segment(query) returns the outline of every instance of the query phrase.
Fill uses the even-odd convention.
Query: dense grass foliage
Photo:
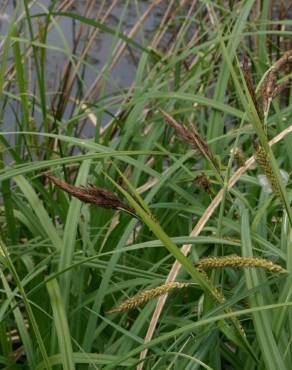
[[[292,363],[291,337],[292,333],[292,211],[291,207],[292,133],[292,91],[289,82],[292,76],[291,10],[283,2],[270,0],[162,1],[25,1],[18,1],[0,41],[1,147],[0,187],[1,191],[0,216],[1,239],[0,252],[0,367],[7,369],[176,369],[289,370]],[[99,57],[99,38],[106,40],[106,60],[98,64],[92,55]],[[64,58],[62,69],[51,70],[57,58]],[[122,85],[127,64],[135,67]],[[71,24],[74,32],[69,38],[64,27]],[[127,22],[130,13],[136,20],[129,26]],[[152,17],[155,21],[150,30],[147,21]]]

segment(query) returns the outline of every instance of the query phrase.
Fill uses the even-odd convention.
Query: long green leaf
[[[58,283],[56,279],[52,279],[47,283],[47,287],[50,298],[51,303],[53,312],[54,323],[56,330],[58,338],[59,347],[61,355],[61,361],[64,370],[74,370],[75,368],[72,347],[70,332],[67,320],[67,318],[62,297]],[[50,364],[54,365],[53,363]]]
[[[15,176],[14,180],[25,196],[30,205],[32,209],[35,213],[38,219],[39,223],[43,229],[44,232],[52,242],[57,251],[61,249],[62,242],[50,218],[41,201],[35,192],[33,188],[26,179],[22,176]]]
[[[267,312],[263,311],[253,312],[253,320],[258,340],[260,346],[266,369],[272,370],[276,369],[283,370],[288,370],[283,360],[283,354],[281,354],[277,346],[272,329],[271,315]],[[250,237],[250,229],[248,213],[246,209],[243,209],[241,217],[241,224],[242,230],[241,234],[242,238],[242,255],[252,257],[253,255],[253,250]],[[247,288],[252,289],[260,284],[260,280],[256,270],[254,269],[247,269],[244,271]],[[258,308],[264,305],[264,299],[261,293],[259,292],[250,297],[250,303],[252,307]]]

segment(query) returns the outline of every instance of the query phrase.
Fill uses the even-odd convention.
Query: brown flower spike
[[[285,80],[281,83],[277,83],[277,74],[282,70],[284,70],[287,65],[290,65],[290,70],[291,72],[292,54],[292,50],[289,50],[275,63],[267,74],[265,78],[262,83],[261,89],[261,93],[263,101],[263,110],[266,111],[269,105],[269,101],[274,98],[279,94],[287,87],[288,87],[291,81],[291,77]]]
[[[258,100],[256,95],[256,91],[254,87],[251,75],[249,68],[248,62],[248,58],[245,54],[243,61],[243,73],[246,84],[252,99],[257,112],[259,117],[262,117],[262,111],[259,105]]]
[[[131,214],[135,216],[135,211],[130,207],[119,199],[115,194],[105,189],[94,186],[93,185],[77,187],[69,184],[47,173],[42,174],[51,181],[57,186],[68,193],[85,203],[90,203],[104,208],[121,210]]]
[[[206,158],[211,162],[220,175],[220,169],[218,163],[210,149],[208,145],[202,138],[198,132],[195,126],[190,122],[188,128],[183,124],[179,124],[173,117],[166,112],[159,108],[160,113],[162,114],[166,121],[176,132],[182,140],[190,144],[193,148],[197,150]]]

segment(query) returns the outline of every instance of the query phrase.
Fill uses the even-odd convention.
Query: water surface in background
[[[97,35],[89,50],[87,62],[91,65],[82,69],[83,91],[84,95],[108,61],[113,50],[113,46],[118,40],[115,36],[100,31]],[[125,90],[131,85],[135,77],[138,59],[140,55],[139,51],[127,48],[117,64],[111,72],[107,81],[105,95],[114,95],[120,91]],[[127,34],[149,6],[150,1],[125,1],[121,0],[116,5],[107,19],[105,23],[115,30],[121,25],[121,32]],[[73,48],[74,40],[79,28],[79,22],[75,21],[68,17],[59,17],[54,25],[50,30],[47,39],[47,44],[57,48],[66,49],[70,53]],[[58,89],[61,76],[69,56],[64,53],[47,49],[46,66],[46,86],[47,96],[52,96],[54,92]],[[163,5],[154,8],[149,15],[134,39],[141,40],[141,37],[148,39],[151,33],[156,29],[160,22],[163,15],[163,10],[167,6],[167,2],[163,2]],[[6,35],[14,8],[14,1],[0,1],[0,34],[2,37]],[[45,0],[33,1],[30,10],[30,14],[43,13],[51,3],[51,1]],[[73,12],[77,14],[83,15],[85,6],[87,2],[83,0],[76,1],[67,11]],[[14,122],[15,120],[10,109],[4,119],[4,125],[2,129],[12,129],[10,122]],[[86,36],[86,32],[84,32],[78,45],[77,54],[81,53],[88,40]],[[100,8],[102,1],[94,1],[94,5],[89,17],[94,19]],[[32,61],[30,68],[33,86],[29,87],[31,91],[35,91],[36,76],[35,72],[35,68]],[[84,133],[88,136],[92,135],[94,130],[89,126],[85,128]],[[64,118],[70,118],[71,110],[69,105],[64,114]],[[38,121],[42,116],[35,111],[36,126],[40,126]],[[110,117],[109,115],[103,115],[103,120],[102,124],[106,124]],[[76,93],[76,84],[71,94],[74,97]],[[37,32],[37,24],[34,22],[34,31]],[[24,9],[19,9],[18,17]],[[25,35],[28,40],[30,35]],[[111,113],[116,113],[114,108]]]

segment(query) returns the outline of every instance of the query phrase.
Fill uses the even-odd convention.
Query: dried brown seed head
[[[93,185],[76,187],[65,182],[47,173],[42,174],[51,181],[57,186],[71,195],[86,203],[94,204],[101,207],[105,208],[122,210],[127,212],[135,216],[135,211],[130,207],[119,199],[115,194],[105,189],[97,187]]]
[[[198,186],[202,186],[204,188],[205,192],[209,194],[210,195],[212,191],[211,187],[211,183],[209,178],[206,174],[202,173],[195,178],[195,182]]]
[[[243,75],[248,89],[255,107],[257,112],[260,118],[262,115],[262,113],[256,96],[256,92],[254,87],[250,71],[248,64],[248,60],[247,56],[244,56],[243,63]]]
[[[217,161],[214,156],[205,140],[201,137],[196,128],[190,121],[189,123],[189,127],[185,127],[183,124],[179,124],[173,117],[166,112],[159,108],[160,113],[162,114],[166,121],[170,126],[174,128],[177,133],[181,138],[183,140],[197,150],[205,157],[211,162],[220,175],[220,168]]]

